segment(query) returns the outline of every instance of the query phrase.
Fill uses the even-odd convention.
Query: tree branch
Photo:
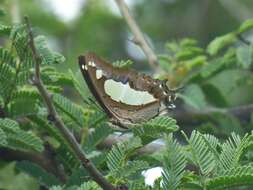
[[[134,36],[133,42],[140,46],[146,56],[151,67],[153,67],[156,71],[158,68],[158,60],[156,55],[150,47],[146,41],[139,27],[134,19],[131,15],[128,7],[124,0],[115,0],[122,15],[125,19],[128,25]]]
[[[230,108],[225,109],[217,108],[203,110],[199,111],[195,110],[191,110],[182,108],[175,109],[170,115],[171,116],[177,120],[179,125],[197,125],[201,124],[201,121],[205,120],[211,116],[213,115],[211,114],[217,113],[228,114],[237,117],[240,121],[244,122],[246,121],[247,123],[250,119],[253,112],[253,104],[249,104],[251,105],[247,105]]]
[[[98,170],[92,162],[88,159],[78,143],[77,142],[73,135],[68,129],[63,122],[56,111],[51,98],[52,97],[48,92],[43,83],[43,82],[40,77],[40,65],[42,61],[42,60],[36,49],[34,41],[34,39],[31,27],[28,17],[25,17],[25,21],[26,21],[29,38],[29,45],[32,51],[33,58],[35,63],[35,75],[33,81],[33,83],[37,88],[39,92],[42,97],[47,108],[48,114],[48,118],[61,133],[65,139],[66,139],[76,155],[79,159],[81,162],[83,167],[88,171],[90,175],[97,184],[105,190],[116,190],[116,188],[104,178],[104,177]]]

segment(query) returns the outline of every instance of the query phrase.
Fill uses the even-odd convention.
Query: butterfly
[[[127,129],[133,125],[153,118],[159,115],[163,114],[163,112],[175,107],[173,103],[176,98],[175,90],[169,89],[164,80],[155,79],[145,74],[140,73],[132,69],[114,67],[109,63],[98,57],[95,53],[89,52],[83,56],[79,56],[79,63],[80,69],[89,89],[99,104],[109,117],[111,122],[121,128]]]

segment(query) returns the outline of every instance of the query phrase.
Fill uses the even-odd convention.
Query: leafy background
[[[0,44],[4,47],[0,49],[1,62],[0,69],[0,103],[8,117],[0,120],[1,161],[0,166],[0,189],[36,189],[41,188],[62,189],[61,185],[65,184],[65,187],[79,186],[84,181],[88,181],[78,189],[93,189],[98,188],[89,179],[87,173],[79,167],[79,162],[61,135],[47,120],[44,106],[36,89],[29,84],[33,66],[31,52],[27,50],[27,39],[25,28],[21,25],[11,26],[25,15],[29,16],[34,27],[36,46],[43,58],[42,77],[48,89],[54,94],[53,101],[64,121],[74,134],[81,134],[78,138],[83,148],[98,167],[103,170],[110,181],[115,184],[128,183],[131,189],[143,189],[144,177],[141,177],[141,171],[158,166],[163,167],[163,189],[179,188],[200,189],[228,188],[231,184],[235,186],[249,185],[252,180],[252,136],[245,134],[252,131],[252,108],[245,112],[234,113],[232,108],[251,108],[253,103],[252,46],[252,31],[253,23],[251,10],[253,2],[244,0],[199,0],[185,1],[181,0],[137,1],[131,4],[131,10],[149,42],[159,57],[159,62],[163,71],[155,76],[161,79],[168,79],[168,85],[173,88],[184,86],[180,92],[176,110],[171,111],[171,116],[177,119],[177,124],[170,118],[158,118],[137,127],[131,133],[134,137],[105,150],[98,149],[100,144],[111,134],[116,135],[107,125],[106,118],[89,99],[90,95],[78,70],[77,63],[77,56],[91,50],[110,61],[131,59],[134,63],[130,66],[152,75],[152,71],[139,48],[130,42],[132,37],[124,21],[112,7],[114,2],[88,0],[83,2],[78,16],[70,21],[64,21],[55,14],[48,1],[36,0],[0,0],[1,12]],[[163,137],[165,149],[151,154],[139,154],[137,150],[152,141]],[[60,166],[49,169],[50,164],[38,162],[45,159],[52,153]],[[59,167],[65,170],[66,176],[60,176]],[[173,137],[170,133],[177,130],[179,126],[184,132],[175,132]],[[159,190],[159,177],[154,188]],[[186,171],[186,165],[194,168]],[[26,158],[35,157],[37,161]],[[126,131],[122,136],[130,134]],[[134,180],[137,175],[140,180]]]

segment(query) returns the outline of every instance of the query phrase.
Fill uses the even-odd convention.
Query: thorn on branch
[[[49,122],[54,123],[56,120],[55,116],[51,114],[48,114],[47,119]]]

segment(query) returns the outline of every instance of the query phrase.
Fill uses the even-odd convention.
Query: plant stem
[[[122,15],[125,19],[128,25],[134,36],[133,42],[138,45],[140,46],[146,56],[151,67],[153,67],[156,71],[159,69],[158,60],[156,55],[150,47],[146,41],[143,34],[140,29],[133,17],[131,15],[128,7],[124,0],[115,0]]]
[[[25,17],[25,21],[27,25],[27,28],[29,36],[29,45],[32,51],[33,58],[35,63],[35,75],[33,81],[33,83],[37,88],[39,92],[42,97],[47,108],[48,114],[48,118],[61,133],[65,139],[66,139],[76,155],[79,159],[81,162],[83,167],[88,171],[90,175],[93,179],[99,186],[105,190],[116,190],[116,188],[104,178],[104,177],[98,170],[92,162],[88,159],[78,143],[77,142],[73,135],[68,129],[63,122],[56,111],[55,107],[52,101],[51,96],[48,92],[43,83],[43,82],[40,77],[40,65],[42,61],[42,60],[36,49],[34,41],[34,39],[31,27],[28,17]]]

